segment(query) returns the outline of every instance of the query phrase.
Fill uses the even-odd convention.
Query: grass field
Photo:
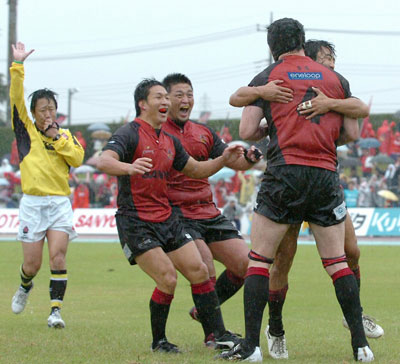
[[[151,341],[148,304],[155,284],[137,267],[130,267],[123,255],[119,244],[81,243],[71,243],[68,255],[68,287],[62,313],[67,327],[63,330],[52,330],[47,327],[47,318],[49,314],[49,270],[46,250],[42,268],[35,280],[35,286],[25,310],[21,315],[12,314],[10,306],[11,298],[19,284],[18,269],[21,262],[21,248],[18,242],[0,242],[0,293],[0,363],[122,363],[126,364],[197,363],[212,363],[215,353],[202,345],[203,334],[200,325],[189,318],[188,311],[192,304],[189,283],[180,276],[167,327],[167,335],[170,341],[180,346],[185,352],[177,357],[151,353],[149,349]],[[301,363],[349,363],[353,361],[352,356],[349,331],[342,327],[342,317],[330,279],[324,271],[314,246],[300,246],[290,277],[290,286],[284,311],[284,319],[290,362]],[[377,363],[400,363],[400,272],[398,262],[400,247],[382,247],[362,246],[361,273],[362,277],[361,296],[365,313],[378,318],[385,331],[385,337],[369,341],[375,355]],[[242,291],[222,306],[226,327],[235,332],[244,333],[242,295]],[[265,338],[262,333],[261,343],[264,354],[264,362],[274,362],[269,357]],[[265,314],[263,328],[268,320]]]

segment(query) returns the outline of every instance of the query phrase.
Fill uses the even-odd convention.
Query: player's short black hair
[[[298,21],[294,19],[290,18],[282,18],[272,23],[268,28],[268,34],[267,38],[268,44],[272,54],[275,61],[277,61],[280,55],[292,51],[300,50],[304,48],[305,38],[305,33],[303,25]]]
[[[56,98],[57,95],[58,97],[58,94],[51,90],[46,88],[42,89],[40,89],[35,91],[31,94],[29,95],[28,99],[30,98],[31,99],[30,110],[32,114],[35,112],[35,108],[38,100],[44,98],[48,100],[49,101],[53,100],[55,104],[56,109],[58,108],[58,104]]]
[[[172,86],[180,83],[187,84],[193,89],[193,88],[192,84],[190,80],[186,75],[179,73],[171,73],[166,76],[162,81],[168,93],[169,92],[170,92]]]
[[[154,86],[159,86],[166,87],[161,82],[153,78],[146,78],[141,81],[136,87],[135,91],[134,92],[134,98],[136,113],[136,117],[140,116],[141,110],[139,104],[140,100],[147,100],[150,91],[148,90]]]
[[[318,52],[321,50],[321,47],[324,47],[328,49],[333,57],[336,58],[335,47],[333,44],[327,41],[322,40],[318,40],[312,39],[313,40],[309,40],[306,42],[304,47],[306,56],[307,56],[316,61]]]

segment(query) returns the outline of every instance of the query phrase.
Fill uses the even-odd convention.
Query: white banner
[[[74,212],[74,222],[75,228],[78,234],[87,235],[117,235],[115,216],[116,209],[76,209]],[[0,234],[17,234],[19,225],[18,215],[19,209],[0,209]]]
[[[390,208],[386,209],[380,208],[349,208],[349,212],[352,219],[355,230],[357,236],[400,236],[400,208]],[[118,236],[115,217],[116,209],[76,209],[74,212],[74,223],[77,233],[82,236],[87,235],[107,235]],[[0,209],[0,234],[17,234],[19,225],[18,214],[18,209]],[[250,234],[251,226],[251,216],[244,215],[241,220],[242,225],[241,232],[246,235]]]
[[[116,209],[78,209],[74,210],[74,222],[75,228],[78,234],[110,235],[114,235],[118,234],[116,226],[115,215]]]

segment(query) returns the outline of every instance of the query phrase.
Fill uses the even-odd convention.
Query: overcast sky
[[[206,109],[212,112],[212,118],[240,117],[241,110],[230,107],[228,103],[229,96],[240,86],[248,84],[254,75],[266,67],[269,56],[265,32],[257,30],[257,25],[264,26],[270,23],[271,11],[274,20],[284,17],[297,18],[307,29],[305,38],[324,39],[334,43],[338,54],[336,70],[349,80],[352,93],[368,104],[372,96],[372,113],[394,112],[400,109],[400,2],[396,0],[351,0],[321,1],[319,7],[317,2],[250,0],[154,1],[124,0],[105,1],[99,0],[18,0],[17,38],[36,50],[25,63],[26,73],[25,89],[28,94],[39,88],[48,87],[59,93],[59,112],[67,113],[68,89],[80,89],[72,98],[72,123],[77,124],[112,121],[127,117],[131,120],[135,114],[132,94],[137,83],[146,76],[161,79],[170,72],[183,72],[193,80],[196,103],[191,117],[197,118],[202,110]],[[8,73],[7,56],[8,22],[8,0],[0,0],[0,73]],[[359,35],[350,33],[328,32],[321,30],[351,30],[397,32],[397,35]]]

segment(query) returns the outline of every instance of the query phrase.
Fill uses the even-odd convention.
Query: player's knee
[[[28,276],[34,276],[37,274],[41,267],[41,260],[28,260],[30,261],[25,261],[23,265],[23,269],[24,273]]]
[[[176,272],[172,270],[169,270],[162,273],[161,277],[160,282],[157,282],[160,286],[164,288],[164,291],[170,293],[170,292],[174,292],[177,284],[177,277]]]
[[[196,265],[192,266],[188,276],[188,280],[192,283],[195,283],[207,281],[209,278],[209,271],[206,264],[203,262],[198,262]]]
[[[345,251],[349,266],[353,269],[353,267],[357,267],[360,257],[360,250],[357,244],[350,247],[352,248],[345,247]]]
[[[66,263],[66,258],[64,254],[60,253],[59,253],[50,257],[50,263],[51,269],[58,270],[60,270],[65,269]]]
[[[213,260],[208,259],[204,259],[204,256],[203,258],[203,262],[207,267],[207,271],[208,269],[209,276],[216,276],[216,271]]]

